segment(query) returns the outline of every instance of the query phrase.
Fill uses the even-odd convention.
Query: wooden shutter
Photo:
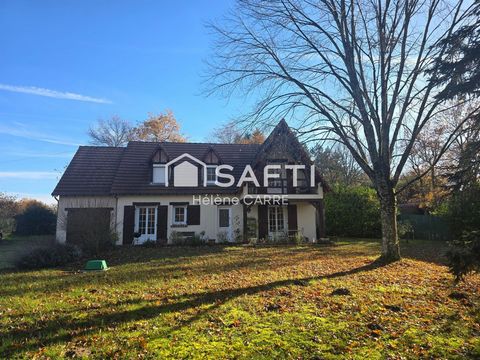
[[[289,231],[294,232],[298,230],[297,210],[297,206],[292,204],[290,205],[288,205],[288,229]]]
[[[132,244],[134,235],[135,217],[135,207],[133,206],[124,206],[123,232],[123,245]]]
[[[316,233],[317,239],[325,238],[326,237],[325,216],[325,212],[324,201],[325,200],[321,199],[314,205],[316,209]]]
[[[168,211],[168,206],[166,205],[161,205],[163,206],[158,206],[157,221],[157,242],[164,243],[168,242],[167,241],[167,233]]]
[[[287,183],[287,189],[286,189],[288,194],[294,193],[293,180],[293,171],[297,171],[295,170],[288,170],[286,171]],[[298,185],[298,179],[297,181],[297,187]]]
[[[200,225],[200,205],[188,205],[187,208],[187,225]]]
[[[259,205],[258,208],[258,225],[259,239],[266,239],[268,236],[268,209],[267,205]]]

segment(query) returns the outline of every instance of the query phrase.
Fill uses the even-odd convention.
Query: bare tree
[[[445,174],[448,162],[448,151],[443,157],[442,161],[437,161],[439,154],[443,147],[449,133],[448,122],[443,119],[437,119],[428,123],[417,137],[412,149],[407,166],[410,165],[411,171],[403,177],[413,179],[420,179],[416,184],[411,184],[410,194],[415,188],[413,199],[420,202],[420,206],[427,210],[431,210],[437,207],[443,198],[447,195]],[[427,176],[420,176],[426,172]],[[401,178],[400,183],[403,183]]]
[[[134,134],[135,140],[143,141],[164,142],[185,142],[186,138],[180,131],[180,126],[175,117],[172,111],[168,110],[164,113],[156,114],[149,114],[148,119],[146,120],[134,129]]]
[[[210,64],[212,74],[209,86],[212,92],[221,92],[228,95],[237,90],[262,97],[247,119],[257,124],[275,117],[295,116],[301,119],[298,123],[299,132],[315,139],[334,139],[347,147],[358,164],[371,180],[377,192],[381,205],[382,239],[382,261],[393,261],[400,258],[396,213],[397,184],[416,139],[428,122],[439,112],[442,101],[433,96],[438,89],[424,74],[434,60],[445,48],[433,46],[447,36],[465,21],[468,9],[462,1],[419,0],[237,0],[237,6],[225,22],[211,27],[217,35],[216,51]],[[446,141],[440,155],[456,135],[453,131]]]
[[[124,146],[132,139],[133,131],[132,133],[133,128],[128,121],[127,121],[115,115],[106,120],[102,119],[98,120],[95,126],[90,127],[87,133],[90,138],[90,142],[95,145],[100,145],[114,147]]]
[[[364,184],[368,184],[369,180],[364,174],[362,170],[353,158],[350,152],[342,144],[336,144],[335,146],[325,147],[318,145],[311,151],[315,159],[315,165],[322,175],[328,184],[338,184],[346,186],[352,186]]]
[[[256,128],[250,133],[246,133],[240,141],[240,143],[247,144],[262,144],[265,140],[265,136],[263,132],[258,128]]]
[[[0,192],[0,233],[5,235],[13,232],[15,225],[15,216],[20,212],[19,205],[16,197],[8,195],[8,194]]]
[[[229,144],[262,144],[265,140],[265,136],[259,128],[255,128],[252,132],[242,131],[235,122],[230,122],[213,130],[212,134],[210,136],[210,141],[215,142]]]
[[[241,137],[241,133],[233,122],[230,122],[213,130],[209,138],[209,141],[227,144],[232,144],[237,143],[238,139]]]

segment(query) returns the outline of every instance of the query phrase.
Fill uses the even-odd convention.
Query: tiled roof
[[[152,194],[181,193],[185,194],[204,193],[237,192],[235,188],[226,189],[217,187],[183,188],[166,187],[162,185],[155,185],[150,183],[151,175],[151,166],[150,159],[155,152],[160,146],[167,154],[170,160],[187,153],[202,161],[204,156],[212,148],[221,158],[222,163],[230,165],[235,168],[231,173],[235,178],[237,182],[244,168],[247,164],[251,164],[255,156],[260,145],[254,144],[219,144],[197,143],[167,143],[139,142],[130,142],[127,147],[120,163],[111,191],[115,194]]]
[[[185,153],[189,154],[201,160],[211,148],[220,156],[223,164],[231,165],[235,168],[231,173],[237,182],[245,166],[252,163],[260,145],[254,144],[220,144],[198,143],[171,143],[137,142],[129,142],[126,148],[87,146],[81,146],[63,175],[52,194],[66,196],[129,194],[168,194],[173,193],[182,194],[237,192],[237,188],[222,188],[216,187],[196,188],[177,188],[151,184],[151,164],[150,160],[155,151],[160,147],[167,152],[169,159],[173,159]]]
[[[110,147],[86,146],[80,146],[56,187],[51,195],[106,195],[110,194],[112,184],[114,180],[117,169],[125,149],[126,148]]]
[[[64,196],[101,195],[139,195],[174,194],[200,194],[235,193],[240,190],[234,186],[230,188],[224,188],[216,186],[191,188],[160,185],[151,183],[152,173],[152,156],[160,149],[167,153],[168,159],[172,160],[184,154],[188,154],[202,161],[207,153],[211,150],[219,157],[222,163],[233,167],[232,175],[237,183],[246,165],[254,167],[262,155],[281,133],[285,131],[292,140],[289,145],[305,164],[310,162],[307,152],[300,144],[283,119],[262,145],[256,144],[237,144],[144,142],[132,141],[125,147],[113,147],[81,146],[63,175],[52,194]],[[318,177],[327,191],[328,187],[320,176]]]

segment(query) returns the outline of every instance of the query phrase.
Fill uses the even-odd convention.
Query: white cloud
[[[73,157],[75,153],[68,151],[67,152],[51,153],[26,152],[7,152],[6,155],[7,155],[24,158],[73,158]],[[15,161],[18,159],[14,159],[11,161]]]
[[[77,142],[71,141],[67,139],[63,139],[50,136],[40,132],[34,131],[24,128],[17,124],[17,127],[14,127],[6,125],[0,125],[0,133],[39,141],[55,144],[74,146],[78,146],[83,144]]]
[[[112,102],[107,99],[99,98],[68,92],[57,91],[49,89],[36,87],[32,86],[19,86],[4,84],[0,84],[0,90],[23,93],[54,98],[61,99],[74,100],[78,101],[91,102],[103,104],[111,104]]]
[[[33,180],[50,179],[57,179],[61,175],[57,172],[45,171],[0,171],[0,179],[6,179],[4,178],[15,179]]]

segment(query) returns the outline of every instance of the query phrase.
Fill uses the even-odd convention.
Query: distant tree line
[[[56,226],[56,210],[54,206],[50,206],[36,200],[30,199],[23,199],[19,200],[13,196],[11,196],[0,192],[0,231],[4,237],[11,233],[22,236],[31,235],[39,235],[54,234]]]
[[[149,114],[146,120],[135,125],[126,120],[115,115],[108,119],[99,119],[96,124],[90,127],[87,133],[92,144],[97,145],[118,147],[127,145],[129,141],[177,142],[184,142],[188,139],[181,133],[180,126],[175,117],[172,111],[168,110],[158,114]]]
[[[265,136],[262,131],[258,128],[254,128],[253,131],[249,131],[240,129],[236,123],[230,122],[213,130],[209,140],[214,143],[237,144],[262,144],[265,140]]]
[[[99,119],[96,124],[90,127],[87,133],[90,139],[90,143],[94,145],[117,147],[126,146],[129,141],[164,142],[186,142],[189,138],[181,132],[181,126],[170,109],[164,112],[157,114],[149,114],[146,120],[134,125],[130,122],[115,115],[107,119]],[[258,127],[251,132],[242,130],[234,123],[228,123],[213,130],[208,140],[215,143],[260,144],[266,139],[263,133]]]

